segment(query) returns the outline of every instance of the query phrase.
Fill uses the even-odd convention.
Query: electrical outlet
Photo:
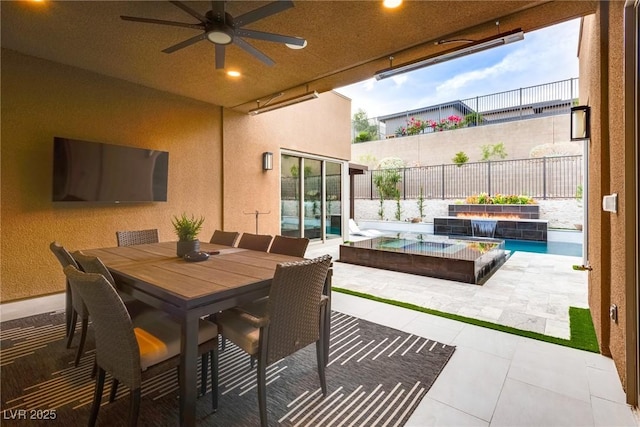
[[[609,311],[610,317],[613,321],[615,323],[619,322],[618,321],[618,308],[616,304],[612,304],[610,307]]]

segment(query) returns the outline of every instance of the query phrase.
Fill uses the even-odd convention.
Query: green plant
[[[401,181],[401,175],[396,169],[392,168],[393,169],[383,169],[378,171],[374,176],[374,184],[378,191],[380,196],[380,207],[378,213],[380,219],[384,219],[384,210],[383,208],[385,199],[390,200],[399,197],[399,190],[396,185]]]
[[[507,195],[497,194],[493,196],[490,196],[486,193],[481,193],[467,197],[465,203],[470,204],[516,204],[520,205],[529,204],[536,204],[535,200],[529,196],[523,195]]]
[[[402,212],[401,207],[400,196],[400,192],[398,191],[396,195],[396,204],[395,219],[398,221],[402,220],[401,219],[401,214]]]
[[[433,130],[434,132],[438,131],[440,132],[446,130],[450,130],[458,128],[464,126],[464,120],[460,117],[456,115],[450,115],[446,119],[442,119],[438,122],[432,121],[431,120],[429,125]]]
[[[507,154],[503,143],[496,144],[489,144],[480,146],[482,154],[481,161],[488,161],[494,159],[505,159],[507,156]]]
[[[355,136],[354,143],[356,143],[370,141],[374,138],[372,136],[369,132],[365,131],[360,131],[356,137]]]
[[[581,184],[577,186],[576,192],[576,196],[575,196],[578,202],[581,202],[583,197],[583,188],[582,184]]]
[[[407,135],[416,135],[421,133],[429,126],[429,122],[418,119],[413,117],[407,122],[406,131]]]
[[[424,217],[424,195],[423,186],[420,186],[419,193],[417,201],[418,208],[421,221]]]
[[[481,114],[477,112],[471,112],[473,113],[466,114],[464,118],[463,124],[466,126],[474,126],[479,124],[483,122],[483,118]]]
[[[360,108],[356,113],[353,114],[352,123],[354,131],[357,135],[367,134],[370,139],[362,140],[355,139],[354,142],[359,142],[371,140],[377,138],[378,132],[378,128],[376,124],[371,122],[366,111]]]
[[[176,233],[180,241],[192,241],[197,239],[197,235],[201,230],[204,220],[203,216],[197,219],[192,215],[188,218],[184,212],[180,217],[174,216],[172,220],[173,225]]]
[[[459,167],[468,162],[469,158],[463,151],[459,151],[461,152],[456,153],[452,160],[455,164]]]

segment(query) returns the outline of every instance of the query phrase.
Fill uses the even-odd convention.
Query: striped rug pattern
[[[267,371],[267,388],[270,425],[303,426],[398,426],[403,425],[432,384],[453,353],[454,347],[385,327],[337,312],[333,312],[329,364],[327,368],[328,394],[323,396],[319,386],[314,345],[270,366]],[[91,373],[95,353],[91,328],[88,335],[85,353],[78,368],[73,366],[75,343],[70,350],[65,347],[63,313],[58,312],[2,323],[0,327],[0,363],[2,387],[1,409],[4,423],[10,424],[21,409],[34,414],[38,411],[49,411],[55,414],[56,422],[67,426],[86,425],[94,384]],[[255,369],[251,369],[248,355],[227,341],[226,350],[220,352],[220,408],[215,414],[210,410],[210,393],[198,399],[198,425],[225,426],[250,426],[259,424]],[[143,398],[139,425],[176,425],[178,381],[175,370],[168,370],[143,382]],[[110,382],[108,376],[99,421],[111,426],[125,423],[128,407],[128,390],[124,387],[119,388],[116,402],[107,404]]]

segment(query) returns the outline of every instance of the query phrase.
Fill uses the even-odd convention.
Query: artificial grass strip
[[[574,307],[569,307],[570,329],[570,340],[550,336],[535,332],[523,330],[508,326],[498,324],[423,307],[408,303],[379,297],[343,288],[332,287],[333,291],[368,299],[413,310],[462,322],[499,331],[547,342],[596,353],[599,353],[599,348],[592,320],[589,309],[578,308]]]

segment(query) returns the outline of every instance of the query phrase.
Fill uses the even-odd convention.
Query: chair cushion
[[[157,310],[148,310],[140,313],[132,319],[135,334],[140,350],[140,358],[142,371],[149,367],[169,359],[180,354],[181,338],[181,325],[167,314]],[[217,337],[218,333],[217,326],[210,322],[200,319],[198,340],[198,344],[202,344]]]
[[[239,317],[233,310],[227,310],[217,316],[216,321],[224,338],[228,339],[246,352],[251,355],[255,355],[258,353],[259,345],[259,333],[260,329],[252,326]]]

